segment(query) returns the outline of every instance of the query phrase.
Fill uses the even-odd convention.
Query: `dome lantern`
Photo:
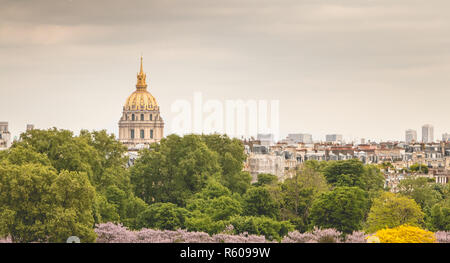
[[[143,70],[143,58],[141,55],[140,71],[137,75],[137,80],[136,89],[127,99],[124,106],[124,110],[156,110],[158,107],[156,100],[147,90],[146,75]]]
[[[143,70],[143,57],[141,56],[140,72],[137,75],[137,82],[136,86],[137,90],[145,90],[147,88],[146,79],[146,75]]]

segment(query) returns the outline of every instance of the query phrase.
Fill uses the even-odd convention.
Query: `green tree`
[[[319,198],[315,200],[311,208],[311,212],[310,217],[312,226],[316,226],[320,228],[334,228],[344,233],[350,233],[354,231],[362,229],[362,223],[368,210],[369,201],[367,193],[358,187],[337,187],[332,191],[323,193]]]
[[[218,154],[210,150],[198,135],[187,135],[183,137],[176,135],[170,135],[161,140],[159,144],[152,144],[150,148],[142,150],[139,157],[131,168],[131,180],[135,194],[149,204],[157,202],[170,202],[181,206],[185,206],[185,201],[205,187],[208,178],[216,176],[221,173],[221,169],[218,160]]]
[[[88,176],[92,184],[95,185],[94,174],[98,174],[101,173],[101,157],[98,152],[83,139],[73,136],[73,132],[66,130],[59,130],[55,128],[47,130],[41,130],[35,129],[21,134],[21,140],[13,144],[12,148],[21,146],[28,149],[32,149],[37,152],[46,155],[55,169],[59,172],[63,170],[82,172],[85,172]]]
[[[243,204],[244,214],[250,216],[264,216],[275,219],[279,216],[279,209],[280,207],[278,202],[273,197],[270,192],[268,188],[262,186],[258,187],[252,187],[244,194],[243,199]]]
[[[219,183],[216,179],[212,178],[209,178],[204,188],[193,197],[196,199],[206,199],[204,200],[216,198],[222,196],[231,196],[232,194],[230,190],[226,187]]]
[[[138,215],[137,220],[137,224],[138,228],[151,228],[165,230],[172,230],[183,229],[187,226],[185,226],[186,219],[189,215],[189,213],[186,209],[178,207],[174,204],[170,203],[154,203],[145,210]]]
[[[186,207],[191,213],[191,217],[187,219],[187,226],[189,231],[202,231],[211,234],[215,234],[224,230],[228,220],[233,216],[242,214],[242,208],[240,195],[236,193],[232,194],[230,190],[213,179],[208,181],[208,182],[206,187],[202,189],[202,191],[196,194],[189,201],[188,199]]]
[[[296,171],[296,175],[292,178],[287,178],[281,186],[282,197],[283,201],[281,203],[281,220],[289,220],[300,232],[305,232],[309,223],[309,219],[310,209],[314,200],[322,193],[328,191],[329,187],[323,174],[309,165],[304,165],[302,168]]]
[[[130,182],[129,173],[126,168],[127,160],[125,147],[111,135],[107,134],[105,130],[89,132],[83,129],[77,137],[71,131],[54,129],[46,130],[31,130],[21,134],[21,140],[14,143],[7,155],[7,159],[13,164],[34,163],[53,166],[59,173],[64,170],[85,173],[88,177],[91,185],[95,187],[96,193],[94,200],[94,218],[96,223],[108,221],[121,222],[130,227],[129,223],[133,222],[132,214],[128,215],[128,211],[138,208],[144,209],[141,203],[133,194]],[[112,188],[116,194],[112,194]]]
[[[10,164],[21,165],[29,163],[43,164],[41,165],[45,166],[51,166],[51,163],[49,159],[45,154],[39,153],[35,151],[30,147],[19,145],[20,146],[13,147],[5,151],[1,151],[4,153],[3,156],[0,156],[0,160],[7,160]]]
[[[211,150],[217,153],[219,157],[219,161],[222,171],[220,178],[220,183],[229,188],[233,192],[241,194],[245,193],[250,186],[251,180],[251,175],[247,172],[243,172],[243,164],[247,157],[244,151],[244,145],[239,139],[230,139],[227,135],[212,134],[210,135],[203,135],[201,137],[208,147]]]
[[[429,170],[428,166],[427,166],[424,164],[419,164],[418,163],[411,165],[409,168],[409,170],[412,172],[419,173],[428,174]]]
[[[351,160],[335,161],[331,161],[328,165],[323,168],[323,173],[327,179],[328,183],[334,186],[347,186],[351,187],[355,186],[367,191],[378,191],[383,189],[385,179],[379,168],[374,165],[364,165],[360,160],[356,159],[349,159]]]
[[[450,231],[450,200],[447,200],[440,203],[434,205],[431,210],[430,217],[429,221],[430,221],[429,225],[432,230],[435,231]]]
[[[137,219],[139,214],[146,210],[148,206],[143,200],[133,195],[129,195],[125,201],[125,202],[120,221],[126,226],[132,229],[138,229],[139,227]]]
[[[40,164],[30,164],[16,165],[3,161],[0,166],[0,236],[10,235],[14,242],[65,242],[69,236],[78,236],[84,242],[94,242],[96,236],[93,230],[94,220],[92,212],[95,191],[84,173],[63,171],[58,174],[54,168]]]
[[[364,190],[372,192],[376,192],[380,191],[384,189],[384,186],[385,178],[383,174],[380,170],[376,165],[370,165],[370,164],[364,166],[364,173],[362,174],[363,188]]]
[[[266,174],[262,173],[264,174],[258,174],[257,177],[257,182],[253,184],[253,186],[257,186],[270,185],[274,184],[278,182],[278,180],[277,176],[270,174]]]
[[[440,189],[436,188],[436,184],[434,183],[434,179],[420,177],[418,178],[410,178],[401,180],[398,186],[399,193],[415,200],[416,203],[419,204],[423,211],[425,212],[430,210],[432,206],[441,201],[443,197]]]
[[[428,218],[427,226],[434,231],[450,231],[450,184],[446,184],[446,185],[440,188],[442,195],[443,200],[436,204],[431,208],[430,215]]]
[[[233,225],[235,234],[240,234],[246,232],[249,234],[260,235],[264,235],[267,239],[272,240],[276,240],[281,241],[282,237],[288,234],[288,232],[293,231],[294,228],[292,224],[287,221],[278,221],[271,218],[265,217],[241,216],[237,216],[230,219],[230,224]]]
[[[224,220],[228,220],[232,216],[241,214],[242,210],[241,203],[237,200],[229,196],[222,196],[209,199],[193,199],[188,202],[187,209],[194,212],[198,211],[205,216],[211,217],[211,219],[215,221]]]
[[[382,163],[378,165],[380,169],[382,169],[387,171],[389,169],[394,169],[394,167],[391,162],[382,162]]]
[[[419,205],[411,198],[388,192],[386,192],[374,200],[367,219],[366,228],[368,232],[373,233],[384,228],[392,228],[406,224],[418,226],[423,223],[424,214],[421,210]]]
[[[306,161],[305,161],[303,166],[311,169],[315,171],[316,172],[323,172],[326,168],[331,162],[327,162],[314,160],[308,160]]]
[[[226,226],[230,223],[227,221],[220,220],[218,221],[214,220],[208,215],[202,213],[198,210],[193,211],[195,212],[191,212],[191,216],[186,219],[186,226],[188,231],[203,232],[205,232],[211,235],[219,233],[225,230]]]
[[[324,169],[323,171],[328,183],[334,186],[356,186],[364,189],[363,183],[364,185],[363,178],[364,170],[364,166],[362,162],[356,159],[350,159],[352,160],[338,161],[330,161],[328,165]]]

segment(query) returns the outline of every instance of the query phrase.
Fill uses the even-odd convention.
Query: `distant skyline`
[[[311,133],[314,140],[325,140],[325,134],[342,134],[345,140],[403,140],[407,129],[421,130],[422,124],[433,124],[435,140],[441,139],[443,133],[450,132],[448,99],[450,95],[450,33],[449,1],[389,0],[370,1],[352,0],[303,0],[153,1],[21,0],[0,0],[0,121],[8,121],[13,137],[24,131],[29,123],[44,129],[54,127],[78,131],[82,128],[90,130],[106,129],[118,135],[117,126],[125,99],[134,91],[141,53],[149,84],[148,89],[157,100],[167,127],[165,135],[169,133],[170,121],[176,115],[170,111],[171,104],[178,99],[192,100],[194,92],[201,91],[207,99],[280,100],[280,134],[282,138],[291,133]]]

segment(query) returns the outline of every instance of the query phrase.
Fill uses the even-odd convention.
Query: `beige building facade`
[[[147,147],[152,143],[158,142],[164,137],[164,121],[160,114],[160,109],[155,98],[147,90],[146,75],[143,70],[143,60],[141,56],[140,72],[137,75],[137,80],[136,89],[127,99],[123,108],[123,113],[119,123],[119,141],[126,145],[130,151],[138,150]]]

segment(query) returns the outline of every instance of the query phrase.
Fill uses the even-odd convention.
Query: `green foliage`
[[[400,181],[398,185],[399,193],[415,200],[417,204],[419,204],[423,211],[428,211],[432,206],[441,201],[443,197],[441,192],[439,188],[436,188],[436,184],[434,183],[434,179],[430,181],[429,178],[419,177],[420,178],[405,179]]]
[[[313,170],[314,171],[319,172],[323,172],[326,167],[328,166],[329,162],[320,161],[314,160],[307,160],[304,164],[303,166],[307,168],[309,168]]]
[[[219,154],[219,161],[222,171],[220,178],[221,183],[232,191],[241,194],[245,193],[250,186],[251,176],[248,172],[242,172],[244,162],[246,159],[246,155],[244,152],[244,147],[241,141],[237,139],[230,139],[227,135],[212,134],[210,135],[202,135],[201,137],[208,147],[210,149]]]
[[[423,223],[424,214],[421,210],[419,205],[411,198],[388,192],[386,192],[374,200],[367,219],[366,226],[366,230],[371,233],[372,233],[384,228],[392,228],[406,224],[417,226]]]
[[[389,169],[394,169],[394,167],[391,162],[382,162],[382,163],[378,165],[380,169],[388,170]]]
[[[430,225],[431,230],[436,231],[450,231],[450,200],[445,200],[447,201],[437,204],[436,204],[432,207],[429,221],[430,221],[429,227]]]
[[[427,166],[424,164],[419,164],[418,163],[411,165],[409,168],[409,170],[412,172],[427,174],[428,174],[429,170],[428,166]]]
[[[84,140],[92,147],[97,150],[98,154],[102,157],[101,161],[102,167],[124,167],[127,162],[127,158],[124,154],[126,153],[126,147],[122,143],[115,139],[115,136],[112,134],[108,134],[105,130],[89,132],[86,130],[81,130],[79,138]]]
[[[137,220],[137,228],[149,228],[165,230],[173,230],[182,229],[186,228],[185,222],[187,217],[189,216],[189,213],[186,209],[178,207],[174,204],[170,203],[154,203],[145,210],[138,215]]]
[[[246,216],[244,217],[240,216],[234,217],[230,220],[231,225],[233,225],[235,233],[238,234],[247,232],[248,234],[263,235],[270,240],[276,240],[280,241],[283,236],[294,229],[293,225],[287,221],[278,221],[271,218],[264,217],[260,217]]]
[[[67,130],[59,130],[55,128],[54,129],[44,130],[35,129],[22,134],[20,135],[21,140],[13,144],[12,148],[21,146],[28,149],[32,149],[37,152],[46,155],[49,159],[53,167],[59,172],[63,170],[82,172],[86,173],[90,179],[92,185],[94,184],[93,175],[100,173],[100,168],[101,160],[100,156],[93,147],[89,145],[86,141],[78,137],[74,137],[72,132]]]
[[[378,191],[383,189],[384,183],[384,177],[379,168],[374,165],[364,165],[360,160],[356,159],[350,159],[352,160],[336,161],[331,161],[322,169],[326,178],[327,178],[328,183],[334,186],[339,186],[358,187],[366,191]]]
[[[133,195],[129,195],[127,199],[125,200],[124,209],[121,213],[121,217],[120,221],[126,226],[131,229],[138,229],[139,227],[137,220],[139,214],[146,210],[148,206],[143,200]],[[107,221],[110,222],[112,221]]]
[[[296,229],[302,232],[305,232],[309,223],[309,219],[310,209],[314,200],[322,193],[328,191],[329,187],[325,178],[321,172],[320,172],[312,166],[306,163],[302,168],[298,170],[293,178],[287,178],[281,186],[282,201],[281,204],[281,220],[289,220],[294,225]]]
[[[404,224],[425,224],[431,230],[449,231],[450,211],[450,186],[443,187],[424,178],[403,180],[399,185],[400,194],[383,193],[384,177],[376,165],[364,165],[358,160],[325,162],[307,161],[293,178],[278,183],[277,177],[269,174],[259,174],[257,183],[250,185],[251,175],[242,171],[246,155],[241,141],[221,135],[171,135],[141,152],[133,167],[127,168],[126,148],[105,131],[81,131],[79,136],[74,136],[72,132],[54,129],[46,130],[32,130],[21,135],[21,139],[8,150],[0,152],[0,236],[11,235],[15,242],[64,242],[68,236],[77,235],[85,242],[95,241],[94,224],[104,222],[122,223],[130,229],[151,228],[173,230],[181,228],[191,231],[203,231],[213,235],[219,233],[232,223],[235,232],[263,235],[270,239],[278,240],[294,229],[304,232],[315,226],[323,228],[334,228],[345,233],[360,229],[367,216],[366,229],[372,232],[385,227],[393,227]],[[412,166],[411,170],[429,170],[424,167],[417,169]],[[393,164],[382,164],[385,169]],[[368,217],[367,212],[374,201]]]
[[[244,214],[248,216],[264,216],[275,219],[279,216],[279,210],[280,206],[276,199],[272,195],[267,187],[260,186],[258,187],[252,187],[244,194],[243,199],[243,204]]]
[[[82,130],[79,136],[74,136],[72,132],[65,130],[59,130],[55,128],[47,130],[32,130],[22,134],[20,141],[14,143],[7,155],[6,159],[13,164],[38,163],[45,165],[50,165],[60,172],[64,170],[85,173],[89,179],[91,185],[95,187],[96,194],[94,199],[93,214],[96,223],[105,222],[105,220],[115,222],[122,221],[127,226],[132,221],[126,213],[127,206],[132,204],[130,200],[136,200],[132,192],[129,178],[129,174],[126,168],[127,159],[125,155],[126,149],[119,141],[115,140],[114,135],[108,135],[105,130],[90,132]],[[115,190],[116,194],[112,194],[111,189]]]
[[[195,194],[195,198],[199,199],[209,199],[216,198],[222,196],[231,196],[231,191],[226,187],[221,184],[216,180],[212,178],[208,180],[206,185],[199,193]]]
[[[35,151],[30,147],[19,145],[10,149],[2,152],[4,153],[3,157],[0,157],[0,160],[7,160],[10,164],[21,165],[28,163],[33,163],[40,164],[44,166],[51,166],[51,163],[49,159],[45,154],[39,153]]]
[[[94,200],[93,210],[93,214],[95,222],[96,223],[100,223],[113,222],[115,223],[120,222],[120,216],[116,206],[113,204],[108,202],[107,198],[103,195],[96,193]]]
[[[376,165],[370,165],[370,164],[364,166],[364,172],[362,176],[363,184],[363,189],[367,191],[370,191],[375,192],[383,190],[384,186],[385,178],[383,174],[380,170]]]
[[[227,220],[234,215],[238,215],[242,213],[242,208],[240,202],[228,196],[221,196],[215,198],[204,200],[206,199],[193,199],[188,203],[187,208],[190,211],[197,211],[204,215],[202,217],[210,217],[214,221]]]
[[[324,193],[317,199],[314,202],[311,208],[311,212],[310,216],[311,222],[311,226],[316,226],[322,228],[334,228],[344,233],[350,233],[362,229],[362,223],[368,210],[369,202],[367,193],[358,187],[336,187],[333,191]]]
[[[54,168],[40,164],[31,164],[15,165],[3,161],[0,166],[0,222],[0,236],[11,235],[14,242],[65,242],[69,236],[78,236],[84,242],[94,242],[95,234],[93,230],[94,220],[92,213],[93,202],[95,191],[84,173],[63,171],[58,174]]]
[[[341,161],[330,161],[323,171],[326,178],[329,183],[334,186],[355,186],[363,188],[363,182],[362,177],[364,173],[364,166],[360,160],[354,159],[349,160]]]
[[[253,184],[253,186],[257,186],[270,185],[275,184],[278,182],[278,178],[274,175],[270,174],[258,174],[257,177],[257,182]]]
[[[190,231],[202,231],[211,234],[215,234],[224,230],[227,221],[230,217],[241,214],[243,210],[241,204],[239,194],[232,194],[230,190],[219,183],[215,180],[209,180],[207,186],[200,192],[194,195],[194,197],[187,201],[187,205],[186,207],[191,213],[191,217],[187,219],[187,226]]]
[[[205,232],[211,235],[219,233],[223,231],[226,227],[228,223],[228,221],[217,221],[213,220],[210,216],[204,214],[197,210],[191,213],[191,217],[187,218],[186,221],[187,230],[192,231],[201,232]]]
[[[185,200],[189,199],[193,194],[200,191],[205,185],[208,178],[216,174],[220,173],[221,169],[218,160],[218,154],[210,150],[202,140],[200,136],[194,135],[187,135],[183,137],[175,135],[171,135],[160,140],[160,144],[152,144],[150,149],[145,149],[140,152],[140,157],[136,160],[135,164],[131,169],[131,181],[134,186],[135,194],[149,204],[156,202],[171,202],[181,206],[185,206]]]
[[[443,200],[436,204],[431,208],[430,214],[428,218],[428,222],[427,226],[432,230],[437,231],[450,231],[450,184],[447,184],[439,190],[441,190]]]
[[[80,136],[74,136],[71,131],[54,129],[40,130],[37,129],[21,134],[21,140],[13,144],[9,158],[13,158],[14,151],[27,152],[28,156],[23,158],[27,163],[36,162],[40,157],[36,154],[41,154],[48,159],[53,167],[59,172],[63,170],[85,172],[88,176],[92,185],[101,192],[111,185],[115,185],[125,190],[129,187],[128,176],[125,169],[126,159],[124,155],[126,148],[111,135],[109,135],[104,131],[89,132],[84,130],[80,131]]]

